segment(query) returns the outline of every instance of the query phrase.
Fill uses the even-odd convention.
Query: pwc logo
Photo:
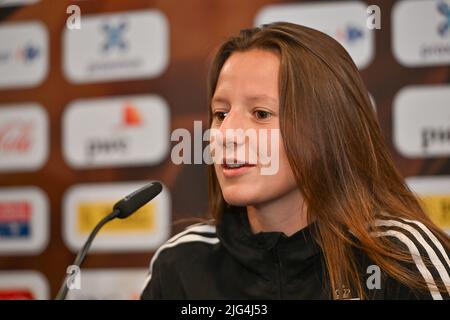
[[[153,200],[126,219],[118,219],[110,222],[102,228],[92,247],[92,251],[152,251],[161,245],[169,236],[171,215],[169,191],[164,187],[162,192]],[[63,207],[63,235],[66,245],[73,251],[79,250],[89,234],[98,222],[105,216],[110,213],[114,204],[123,197],[147,183],[143,182],[121,183],[85,184],[75,185],[65,193]]]
[[[396,147],[399,152],[406,157],[430,158],[433,157],[448,157],[450,154],[450,109],[447,102],[450,101],[450,86],[436,86],[412,86],[404,88],[398,93],[394,99],[393,123],[394,141]]]
[[[0,172],[25,171],[36,170],[43,166],[48,156],[48,119],[47,114],[43,108],[37,104],[29,103],[31,104],[9,105],[0,105]]]
[[[46,300],[50,298],[50,291],[47,279],[39,272],[28,270],[9,270],[7,271],[0,271],[0,300]]]
[[[425,211],[436,224],[450,234],[450,176],[430,176],[428,177],[411,177],[407,179],[407,184],[418,196]]]
[[[374,33],[367,29],[366,22],[367,17],[366,6],[363,2],[355,2],[348,1],[340,3],[335,2],[315,3],[283,4],[269,5],[262,8],[255,18],[255,26],[278,21],[283,21],[295,23],[307,26],[321,31],[333,37],[344,46],[360,69],[367,67],[373,59],[374,53]]]
[[[130,79],[153,78],[163,73],[167,66],[169,59],[169,37],[168,24],[164,15],[159,10],[141,10],[109,14],[83,15],[82,22],[82,28],[78,30],[65,29],[63,36],[63,69],[68,80],[74,83],[89,83],[103,81],[114,81]]]
[[[69,165],[75,168],[111,167],[118,167],[140,165],[152,165],[160,162],[165,158],[169,149],[169,112],[166,103],[159,96],[147,95],[88,100],[81,100],[73,102],[66,110],[63,116],[63,150],[64,156]]]
[[[20,255],[24,254],[37,255],[43,251],[47,245],[49,238],[49,212],[48,199],[41,189],[34,187],[17,187],[15,188],[0,188],[0,255]]]
[[[439,0],[435,1],[423,0],[418,0],[414,1],[400,1],[396,3],[393,9],[392,20],[393,35],[392,40],[392,45],[395,57],[401,64],[410,67],[428,66],[437,65],[447,65],[450,61],[450,48],[449,39],[450,17],[450,0]]]
[[[49,60],[48,55],[48,36],[46,28],[41,22],[33,21],[34,22],[16,23],[8,23],[0,27],[0,89],[7,88],[33,87],[38,85],[47,77]]]
[[[128,152],[131,152],[129,140],[127,139],[125,134],[119,135],[117,137],[107,138],[93,138],[87,142],[86,151],[89,163],[95,162],[95,159],[102,155],[109,156],[109,155],[120,154],[124,155]],[[144,124],[141,120],[141,116],[136,106],[129,103],[125,103],[122,108],[122,117],[121,122],[115,129],[125,132],[125,130],[132,128],[138,128]]]

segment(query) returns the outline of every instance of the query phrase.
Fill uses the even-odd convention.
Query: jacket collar
[[[312,223],[289,237],[281,232],[261,232],[254,234],[251,230],[247,215],[247,211],[245,207],[241,207],[227,206],[224,211],[221,220],[217,226],[217,235],[225,248],[233,257],[248,269],[261,275],[266,278],[270,278],[277,263],[283,265],[283,271],[289,277],[294,277],[300,275],[302,270],[311,266],[310,262],[319,256],[321,250],[313,237],[314,228]]]

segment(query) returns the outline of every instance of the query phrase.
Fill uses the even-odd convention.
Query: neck
[[[306,210],[306,205],[300,192],[296,187],[296,189],[280,198],[271,201],[267,203],[255,205],[247,206],[247,212],[249,223],[253,233],[264,232],[282,232],[288,236],[289,236],[304,228],[308,225]]]

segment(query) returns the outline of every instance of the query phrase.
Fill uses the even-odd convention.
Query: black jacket
[[[141,297],[143,299],[327,299],[331,298],[322,251],[312,237],[313,227],[309,226],[288,237],[282,232],[261,232],[255,235],[251,232],[245,208],[230,207],[225,212],[219,225],[197,224],[174,236],[158,249],[151,260],[149,277]],[[394,236],[414,252],[414,248],[410,248],[411,242],[420,254],[429,256],[434,263],[426,268],[429,272],[425,272],[420,264],[410,267],[420,276],[431,277],[434,282],[438,278],[447,280],[450,272],[450,264],[447,253],[426,230],[416,223],[393,218],[381,223],[380,228],[384,236]],[[377,299],[412,299],[421,298],[430,299],[449,298],[449,293],[414,292],[380,271],[379,286],[373,276],[377,268],[362,252],[355,252],[368,298]],[[348,288],[344,288],[337,294],[344,299],[351,299],[356,297]],[[368,280],[371,284],[369,289],[366,284]]]

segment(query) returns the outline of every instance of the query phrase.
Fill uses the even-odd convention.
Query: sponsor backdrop
[[[115,201],[151,180],[160,180],[165,188],[156,199],[127,220],[110,223],[99,235],[86,262],[78,284],[81,288],[70,293],[69,298],[109,298],[136,299],[144,283],[150,259],[157,247],[183,226],[173,222],[183,218],[201,216],[207,212],[206,166],[199,164],[180,164],[170,161],[171,150],[178,141],[170,141],[173,130],[183,127],[194,136],[194,121],[206,121],[206,74],[213,52],[224,38],[244,28],[280,20],[304,24],[326,32],[340,41],[352,56],[366,83],[392,155],[409,184],[422,200],[427,211],[442,228],[450,230],[450,0],[363,1],[189,0],[185,1],[117,0],[0,0],[0,299],[48,299],[54,297],[69,265],[92,227],[108,212]],[[366,24],[370,4],[380,7],[381,30],[370,30]]]

